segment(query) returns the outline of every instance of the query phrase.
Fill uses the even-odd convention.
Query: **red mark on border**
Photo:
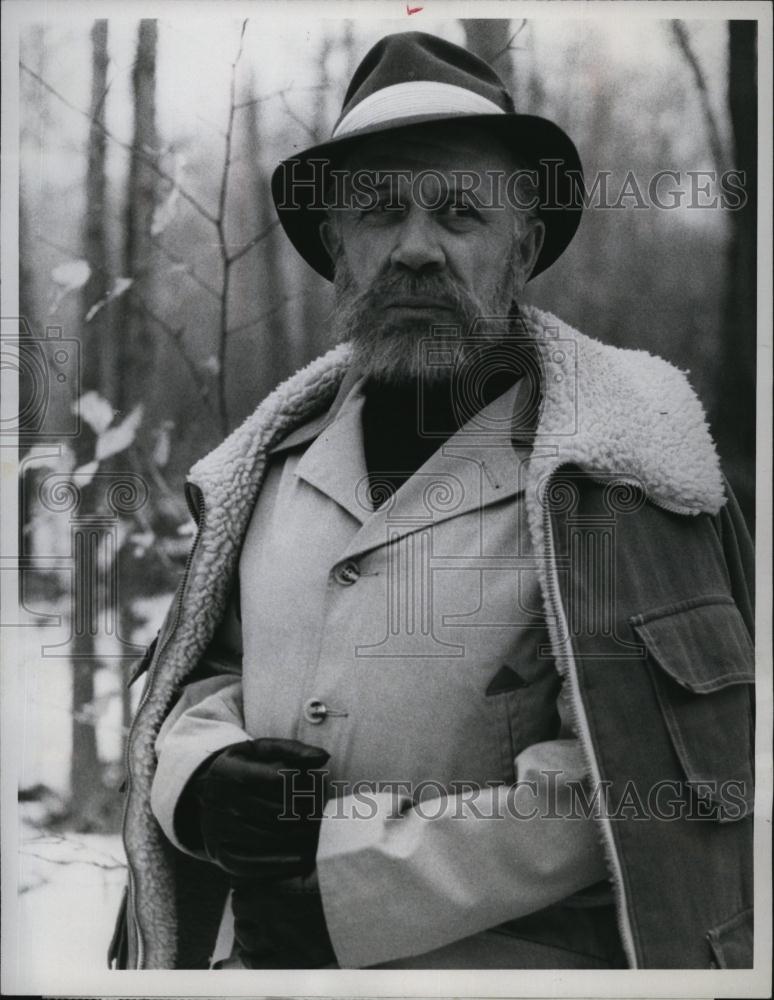
[[[425,8],[421,7],[410,7],[407,3],[406,9],[408,15],[412,15],[416,13],[420,12]]]

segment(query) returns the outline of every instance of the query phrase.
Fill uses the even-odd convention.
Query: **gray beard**
[[[358,292],[343,254],[335,260],[335,281],[334,333],[337,343],[351,341],[353,349],[352,364],[355,369],[371,381],[383,384],[404,385],[420,379],[425,385],[451,381],[464,368],[482,363],[488,368],[486,347],[506,344],[510,337],[514,315],[514,270],[516,241],[503,268],[501,280],[491,301],[482,301],[471,295],[449,276],[403,277],[388,274],[380,276],[371,288]],[[396,314],[383,303],[396,286],[429,292],[433,297],[449,303],[450,310],[439,311],[436,318],[424,321]]]

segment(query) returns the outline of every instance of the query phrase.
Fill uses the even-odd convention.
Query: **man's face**
[[[383,381],[401,382],[418,375],[431,380],[439,375],[422,364],[421,342],[438,325],[459,327],[464,339],[476,317],[508,317],[512,302],[520,296],[542,245],[543,224],[506,204],[487,205],[464,191],[472,186],[470,178],[480,177],[479,196],[491,194],[487,172],[513,173],[517,168],[513,158],[484,131],[445,125],[375,137],[360,144],[345,165],[352,175],[364,170],[377,191],[363,207],[341,207],[323,227],[322,236],[335,262],[336,324],[338,339],[353,339],[356,365],[367,375]]]

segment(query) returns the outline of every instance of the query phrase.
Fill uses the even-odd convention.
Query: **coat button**
[[[328,710],[326,705],[318,699],[312,697],[304,704],[303,711],[304,718],[311,724],[318,724],[322,723],[328,714]]]
[[[348,586],[353,584],[361,577],[361,570],[357,563],[352,561],[348,561],[337,566],[334,571],[334,577],[338,583],[344,586]]]

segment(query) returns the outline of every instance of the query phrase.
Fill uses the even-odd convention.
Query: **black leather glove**
[[[232,898],[234,921],[235,950],[243,966],[252,969],[291,968],[319,968],[337,963],[327,930],[320,893],[316,888],[304,888],[300,880],[286,884],[269,884],[234,879]]]
[[[202,850],[209,860],[232,876],[268,881],[308,874],[314,867],[323,805],[323,782],[320,770],[330,758],[326,751],[294,740],[278,739],[257,739],[231,745],[204,762],[187,783],[176,810],[176,831],[182,843],[195,850]]]

